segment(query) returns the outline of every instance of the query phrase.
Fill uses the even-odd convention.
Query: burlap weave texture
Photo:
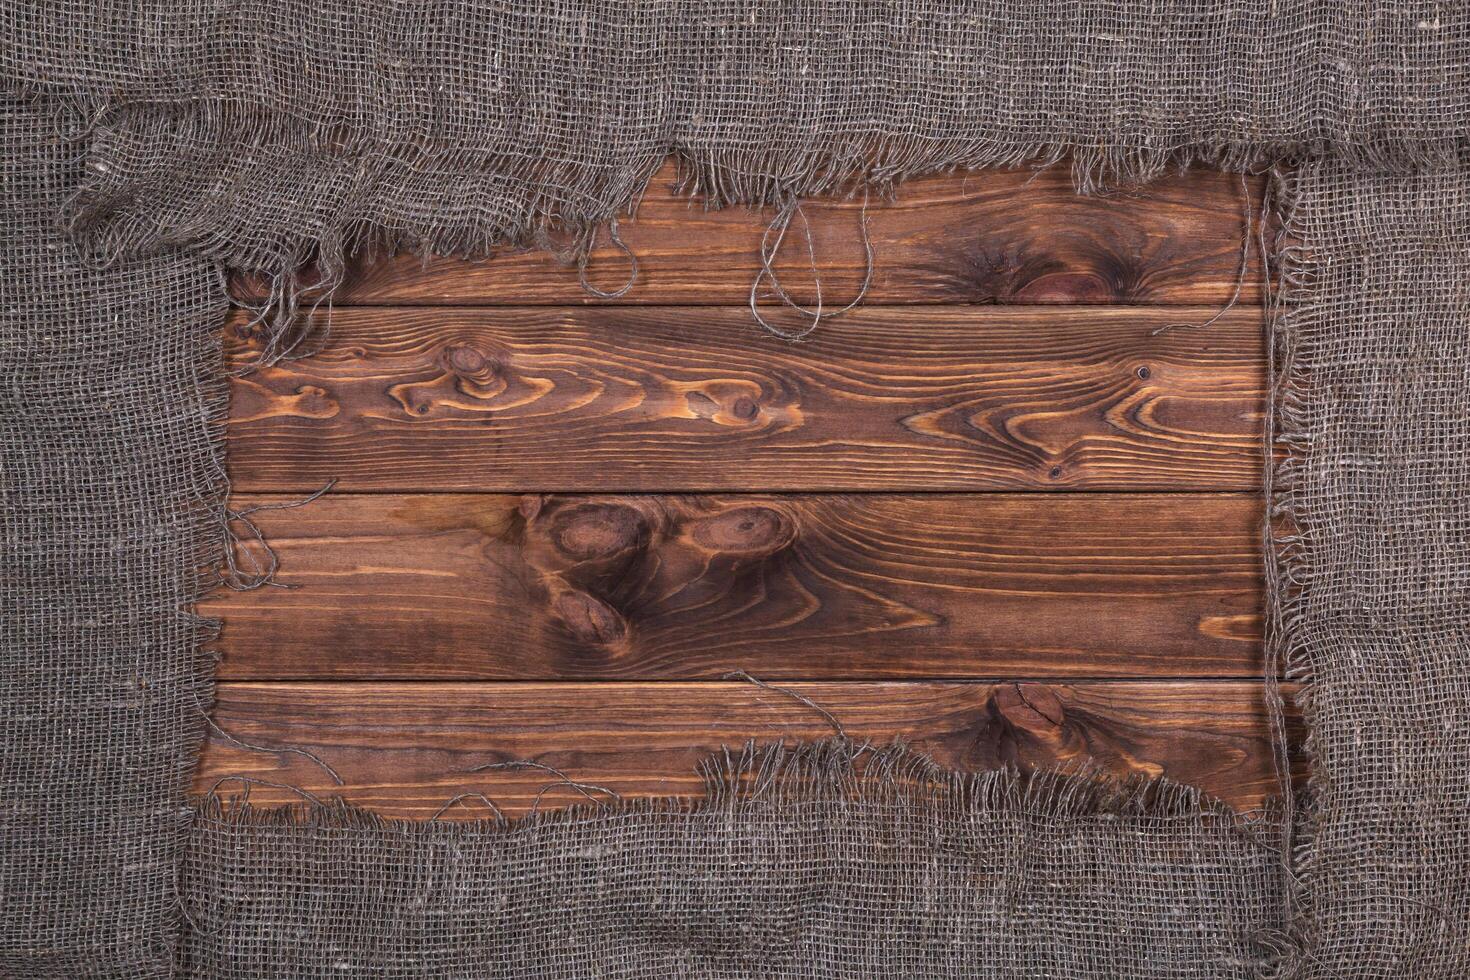
[[[7,712],[0,724],[0,969],[14,976],[331,975],[863,976],[890,974],[1245,976],[1460,978],[1470,974],[1469,497],[1470,11],[1457,2],[1307,1],[773,0],[315,0],[18,0],[0,7],[4,240],[0,245],[0,686]],[[505,827],[399,827],[332,805],[275,815],[203,805],[193,822],[182,794],[209,700],[208,627],[189,612],[222,545],[218,263],[275,276],[274,330],[289,330],[299,293],[331,290],[353,254],[373,245],[481,256],[502,245],[533,243],[585,256],[592,230],[626,212],[668,153],[679,158],[686,188],[714,204],[774,205],[779,219],[804,195],[883,189],[920,172],[1068,159],[1083,189],[1192,162],[1287,169],[1272,430],[1285,457],[1272,476],[1271,648],[1308,687],[1314,778],[1298,812],[1293,888],[1280,890],[1268,827],[1248,829],[1185,792],[1119,790],[993,774],[970,781],[909,767],[896,783],[832,778],[832,759],[773,795],[721,798],[694,811],[629,808]]]
[[[1275,963],[1282,896],[1278,846],[1270,822],[1252,823],[1180,786],[988,773],[971,777],[948,773],[900,749],[866,750],[839,739],[791,751],[772,749],[724,761],[709,773],[709,799],[696,806],[648,803],[552,814],[516,824],[387,822],[341,807],[302,807],[289,814],[208,806],[197,821],[184,869],[191,928],[184,939],[185,976],[202,978],[461,976],[491,978],[869,978],[873,977],[1250,978]]]
[[[178,931],[177,863],[191,814],[184,798],[211,698],[213,666],[200,647],[213,632],[190,608],[218,565],[223,482],[219,421],[226,406],[219,329],[226,306],[220,274],[209,261],[176,252],[131,261],[101,272],[83,265],[60,231],[57,217],[81,175],[78,119],[58,106],[0,101],[0,206],[5,232],[0,241],[0,705],[0,975],[7,977],[166,977]]]
[[[1293,179],[1278,344],[1277,435],[1287,454],[1276,474],[1274,504],[1283,522],[1281,591],[1272,598],[1291,675],[1308,684],[1313,786],[1308,802],[1301,873],[1302,927],[1310,977],[1453,978],[1470,972],[1470,642],[1470,167],[1441,168],[1401,175],[1356,171],[1334,161],[1313,161]]]

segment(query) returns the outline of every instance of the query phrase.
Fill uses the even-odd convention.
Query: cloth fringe
[[[835,738],[792,746],[751,744],[713,756],[700,767],[706,790],[701,799],[650,799],[584,804],[514,820],[398,822],[335,800],[264,809],[213,796],[200,803],[186,868],[187,921],[182,974],[201,977],[322,976],[334,969],[380,976],[407,962],[435,962],[440,973],[492,977],[909,975],[924,968],[968,978],[1045,973],[1059,978],[1270,976],[1280,958],[1277,814],[1242,816],[1191,788],[1162,780],[1114,780],[1095,774],[949,771],[901,745],[876,746]],[[1182,873],[1154,879],[1161,864]]]

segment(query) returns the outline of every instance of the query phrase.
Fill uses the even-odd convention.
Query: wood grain
[[[693,770],[698,760],[724,746],[831,735],[822,716],[778,693],[734,683],[475,684],[222,684],[214,717],[225,730],[250,743],[301,748],[317,754],[339,771],[346,785],[338,790],[321,770],[299,755],[245,751],[212,736],[196,776],[195,789],[205,792],[224,776],[245,775],[341,796],[386,814],[426,819],[457,793],[484,792],[510,816],[524,814],[553,779],[542,772],[464,772],[484,763],[529,759],[627,796],[689,796],[701,791]],[[1274,780],[1260,685],[1240,682],[1101,682],[1069,684],[849,683],[794,684],[790,687],[831,711],[854,737],[885,741],[899,736],[947,765],[979,770],[1007,763],[1035,766],[1094,762],[1112,772],[1170,776],[1200,787],[1242,808],[1253,808],[1273,792]],[[250,791],[257,802],[296,802],[290,791],[259,785]],[[580,799],[573,791],[557,786],[547,793],[542,806],[559,806]],[[485,809],[472,804],[453,815],[483,815]]]
[[[1034,677],[1061,676],[1257,676],[1260,672],[1260,499],[1250,495],[767,495],[672,496],[328,495],[304,507],[254,515],[281,559],[280,588],[215,595],[201,610],[223,619],[221,677],[263,679],[622,679],[717,678],[739,668],[769,678]],[[284,497],[238,497],[236,508],[280,502]]]
[[[1166,177],[1137,192],[1085,198],[1074,193],[1065,167],[1037,174],[1027,171],[919,178],[900,187],[892,201],[871,200],[866,221],[876,260],[868,302],[880,304],[1015,303],[1224,304],[1232,294],[1242,256],[1243,204],[1240,177],[1202,170]],[[711,211],[672,192],[675,175],[670,166],[654,179],[634,220],[621,222],[620,233],[639,261],[637,282],[617,304],[743,305],[757,271],[760,239],[772,216],[739,209]],[[606,303],[581,288],[575,269],[540,251],[502,254],[487,263],[403,256],[366,264],[334,298],[338,305],[569,305]],[[862,198],[806,204],[806,222],[796,218],[776,264],[782,281],[802,302],[814,301],[812,262],[804,235],[808,224],[825,302],[839,307],[858,294],[865,272]],[[605,239],[591,257],[589,281],[613,291],[627,281],[630,261]],[[1258,304],[1260,275],[1254,256],[1242,298]],[[1249,193],[1258,201],[1261,183],[1252,178]],[[241,295],[259,294],[259,287],[240,285]]]
[[[1177,328],[1156,336],[1159,327],[1207,319],[1211,310],[1084,308],[905,308],[866,308],[822,325],[809,340],[795,345],[764,334],[742,309],[434,310],[362,308],[336,311],[325,348],[315,356],[256,372],[234,383],[229,432],[231,473],[237,490],[306,491],[336,477],[344,491],[771,491],[1096,489],[1113,490],[1250,490],[1259,486],[1264,377],[1260,310],[1237,310],[1206,329]],[[248,343],[236,342],[235,357],[248,357]]]

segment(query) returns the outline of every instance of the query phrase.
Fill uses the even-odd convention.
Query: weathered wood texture
[[[739,668],[767,678],[1041,677],[1058,676],[1252,676],[1260,674],[1260,503],[1252,495],[915,495],[525,496],[436,494],[432,495],[328,495],[307,507],[254,514],[280,557],[279,582],[295,588],[219,594],[202,611],[224,618],[222,676],[231,678],[476,679],[717,678]],[[274,503],[285,498],[245,496],[235,507]]]
[[[427,818],[457,793],[486,792],[512,817],[529,811],[549,781],[544,772],[464,772],[480,763],[529,758],[627,795],[696,795],[695,763],[724,744],[826,735],[821,716],[777,693],[716,679],[737,668],[794,687],[833,711],[855,736],[907,739],[947,764],[968,768],[1095,761],[1114,771],[1172,775],[1248,809],[1273,790],[1273,770],[1260,686],[1260,438],[1265,387],[1258,266],[1253,257],[1239,307],[1208,328],[1158,329],[1212,318],[1238,282],[1244,201],[1238,177],[1191,171],[1131,196],[1077,198],[1060,171],[919,179],[866,213],[877,262],[866,304],[793,345],[763,333],[745,308],[768,215],[706,211],[671,194],[666,170],[622,233],[641,263],[638,284],[617,301],[592,298],[573,270],[540,253],[508,254],[482,264],[401,257],[367,266],[340,292],[321,353],[237,379],[233,388],[228,454],[239,506],[279,501],[339,478],[338,490],[305,508],[255,514],[281,558],[281,588],[214,596],[204,610],[224,618],[218,723],[248,742],[313,750],[343,772],[346,797],[391,815]],[[797,298],[814,298],[804,231],[808,227],[828,308],[854,296],[864,276],[862,200],[809,204],[776,263]],[[235,773],[335,793],[324,774],[298,754],[249,752],[212,736],[196,787]],[[622,284],[627,258],[603,243],[588,273],[603,288]],[[254,787],[257,802],[293,802],[289,790]],[[553,786],[540,806],[578,802],[575,791]],[[236,367],[250,359],[250,342],[231,340]]]
[[[698,795],[697,761],[724,746],[828,735],[832,731],[817,713],[778,693],[733,683],[221,685],[215,716],[223,729],[250,743],[301,748],[316,753],[340,772],[346,785],[338,789],[321,770],[299,755],[245,751],[212,736],[194,784],[202,792],[229,775],[245,775],[344,797],[389,815],[429,818],[454,795],[482,791],[511,816],[525,813],[554,778],[541,771],[465,771],[487,763],[529,759],[628,796]],[[1131,683],[1066,684],[840,683],[790,685],[833,713],[852,736],[880,741],[901,737],[945,764],[979,770],[1007,763],[1040,766],[1094,762],[1113,772],[1167,775],[1211,791],[1243,809],[1258,806],[1274,785],[1260,685],[1247,682]],[[290,791],[259,785],[250,790],[256,802],[298,802]],[[575,791],[557,786],[546,793],[543,807],[578,801]],[[452,815],[484,815],[484,807],[473,803]]]
[[[426,310],[363,308],[336,311],[325,348],[316,356],[262,370],[235,381],[230,426],[230,472],[239,491],[302,491],[338,477],[342,491],[780,491],[1080,489],[1145,490],[1247,490],[1259,487],[1264,367],[1259,309],[1237,310],[1206,329],[1155,330],[1180,320],[1201,321],[1212,311],[1097,308],[906,308],[866,309],[824,324],[807,342],[792,344],[764,334],[741,308]]]
[[[1073,193],[1065,167],[1037,174],[1030,171],[917,179],[899,188],[893,202],[871,201],[867,228],[877,261],[867,299],[870,304],[1042,303],[1224,304],[1233,292],[1241,261],[1244,205],[1240,177],[1201,170],[1165,178],[1137,192],[1083,198]],[[739,209],[712,212],[671,192],[675,174],[670,167],[654,179],[635,219],[621,223],[620,233],[639,261],[639,275],[633,288],[615,302],[629,304],[722,305],[745,303],[758,268],[760,238],[772,216]],[[405,256],[368,264],[333,298],[338,305],[568,305],[605,303],[581,288],[575,269],[540,251],[504,254],[484,263]],[[843,305],[859,291],[865,272],[861,198],[807,203],[805,221],[795,219],[776,265],[783,283],[803,302],[814,300],[812,262],[804,235],[809,224],[823,295],[829,307]],[[629,260],[605,240],[591,257],[588,279],[607,291],[627,281]],[[1259,303],[1259,267],[1253,258],[1242,299]],[[1254,208],[1262,182],[1249,181]],[[259,294],[246,283],[240,293]]]

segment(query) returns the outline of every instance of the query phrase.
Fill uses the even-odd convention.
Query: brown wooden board
[[[487,763],[529,759],[628,796],[697,796],[696,762],[725,745],[818,737],[832,732],[820,715],[779,693],[734,683],[476,684],[221,684],[215,714],[220,727],[250,744],[294,747],[315,753],[339,771],[346,785],[336,788],[324,772],[298,754],[246,751],[212,735],[195,779],[196,790],[207,791],[225,776],[240,775],[299,786],[315,794],[337,794],[387,815],[428,818],[457,793],[483,792],[512,817],[526,813],[549,784],[542,807],[561,806],[581,799],[543,771],[465,771]],[[1039,766],[1093,762],[1112,772],[1171,776],[1202,788],[1241,808],[1256,808],[1275,786],[1259,683],[1195,681],[1055,684],[861,683],[793,684],[792,688],[831,711],[854,737],[885,741],[899,736],[948,765],[980,770],[1008,763]],[[298,802],[289,790],[260,785],[250,789],[255,802]],[[484,806],[468,801],[450,815],[484,815]]]
[[[1033,303],[1224,304],[1238,279],[1243,243],[1243,195],[1240,177],[1203,170],[1163,178],[1138,191],[1086,197],[1074,194],[1065,167],[1048,171],[947,175],[913,180],[899,188],[891,202],[874,198],[867,206],[867,227],[875,258],[869,304]],[[638,260],[638,277],[631,290],[612,302],[631,304],[726,305],[745,303],[759,267],[760,240],[773,215],[737,208],[714,212],[673,193],[671,166],[655,177],[634,220],[621,221],[620,234]],[[338,305],[569,305],[606,303],[581,287],[576,270],[543,251],[503,254],[486,263],[405,256],[363,264],[356,276],[332,298]],[[801,302],[814,302],[812,254],[829,309],[856,297],[864,277],[863,198],[808,203],[793,222],[775,265],[782,282]],[[589,265],[588,280],[607,292],[628,281],[630,262],[604,236]],[[1260,303],[1259,264],[1254,256],[1241,294],[1246,303]],[[1253,214],[1262,181],[1249,180]],[[259,295],[259,287],[241,283],[241,295]]]
[[[1169,775],[1252,808],[1275,786],[1260,684],[1260,451],[1265,385],[1258,261],[1240,282],[1243,196],[1239,177],[1195,170],[1131,195],[1076,197],[1063,171],[921,178],[886,200],[810,203],[794,221],[775,267],[796,298],[813,301],[813,255],[828,310],[856,296],[865,274],[863,227],[877,258],[865,304],[793,345],[762,332],[746,307],[769,214],[710,212],[673,194],[667,168],[621,233],[640,263],[638,282],[619,299],[593,298],[572,269],[541,253],[505,254],[485,263],[403,257],[366,265],[339,291],[320,353],[237,379],[228,428],[236,507],[281,503],[336,477],[339,489],[305,508],[254,514],[281,559],[280,588],[214,595],[202,611],[224,618],[218,724],[247,742],[315,751],[343,772],[345,797],[389,815],[428,818],[457,793],[486,792],[512,817],[528,812],[552,780],[539,771],[465,773],[476,764],[528,758],[630,796],[697,795],[696,762],[723,745],[827,735],[822,716],[779,693],[718,679],[737,669],[792,686],[834,712],[855,736],[903,739],[959,768],[1096,762],[1111,771]],[[300,754],[250,752],[213,735],[196,786],[236,773],[333,794],[332,782]],[[628,260],[604,239],[587,273],[598,287],[621,285]],[[788,328],[800,322],[763,291],[764,313]],[[553,784],[540,806],[577,802],[577,792]],[[259,785],[256,802],[292,802],[292,792]],[[1239,306],[1208,327],[1192,328],[1217,314],[1240,285]],[[232,367],[244,367],[253,346],[233,337]],[[468,800],[450,816],[482,815],[485,807]]]
[[[322,352],[235,380],[229,430],[231,475],[239,491],[304,491],[337,477],[343,491],[762,491],[953,490],[1246,490],[1258,488],[1265,372],[1259,309],[1238,309],[1207,328],[1160,328],[1208,319],[1209,309],[869,307],[824,324],[798,345],[765,335],[742,309],[338,309]]]
[[[280,557],[279,583],[293,588],[217,593],[201,610],[223,619],[221,677],[262,679],[622,679],[717,678],[737,668],[772,678],[1155,676],[1255,676],[1260,672],[1260,499],[1252,495],[929,494],[648,496],[374,495],[329,494],[304,507],[253,514]],[[281,502],[289,498],[242,496],[236,509]]]

